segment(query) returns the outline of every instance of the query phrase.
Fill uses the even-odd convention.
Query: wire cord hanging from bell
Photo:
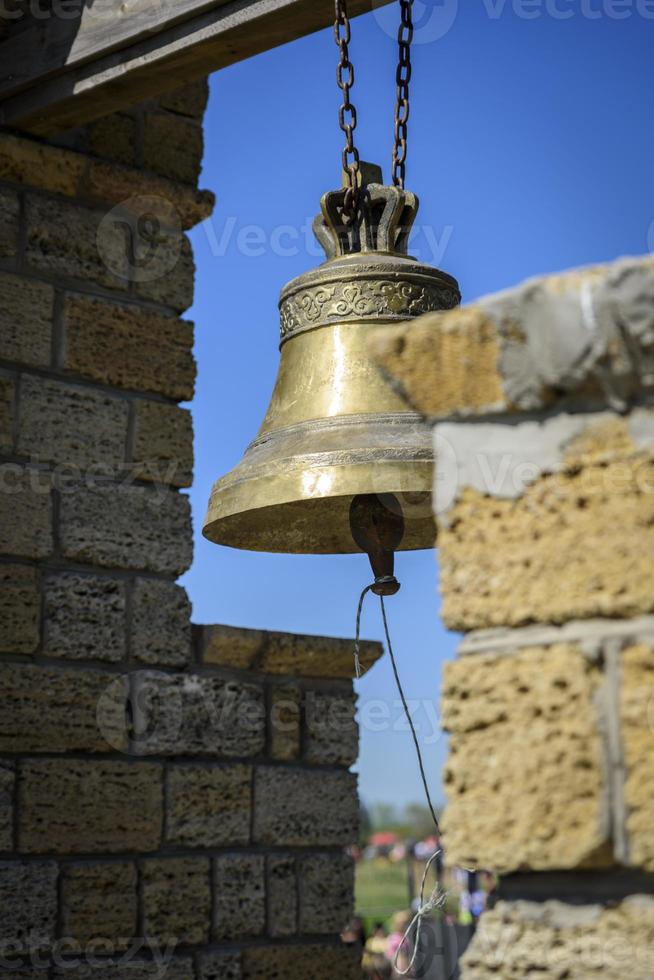
[[[421,779],[429,809],[438,835],[441,835],[440,826],[431,797],[418,738],[401,681],[390,635],[383,595],[379,595],[385,636],[394,676],[396,684],[410,729],[417,757]],[[376,583],[364,587],[360,597],[357,609],[354,656],[355,664],[355,670],[357,678],[361,677],[360,654],[360,630],[362,610],[365,597],[373,588]]]

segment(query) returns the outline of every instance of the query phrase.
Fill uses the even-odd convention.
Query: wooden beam
[[[73,19],[70,15],[71,0],[67,0],[70,19],[53,16],[24,25],[0,44],[0,124],[47,137],[183,85],[216,70],[328,26],[334,19],[334,0],[96,0]],[[391,0],[350,0],[349,7],[353,17]]]

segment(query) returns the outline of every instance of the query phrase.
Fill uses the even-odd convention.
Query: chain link
[[[337,70],[337,83],[343,94],[343,100],[339,110],[339,125],[345,136],[345,145],[342,152],[342,166],[348,181],[344,202],[344,216],[351,220],[357,212],[359,196],[359,153],[354,141],[354,134],[357,124],[357,111],[350,99],[350,90],[354,84],[354,68],[349,56],[349,45],[351,38],[351,31],[347,8],[347,0],[335,0],[335,12],[334,35],[340,54]],[[401,20],[398,35],[399,57],[396,73],[396,100],[394,124],[394,142],[392,160],[392,174],[393,184],[402,190],[405,186],[408,128],[410,110],[411,48],[414,31],[412,15],[413,9],[413,0],[400,0]]]
[[[394,186],[404,189],[405,183],[408,129],[408,123],[410,111],[409,90],[412,71],[411,60],[411,44],[414,32],[412,16],[413,0],[400,0],[401,14],[401,21],[398,33],[399,59],[396,74],[397,95],[395,113],[394,143],[392,161],[392,177]]]
[[[358,177],[359,171],[359,153],[354,142],[354,133],[357,123],[357,116],[355,107],[350,100],[350,90],[354,84],[354,68],[349,56],[348,46],[351,39],[350,21],[348,17],[346,0],[335,0],[335,12],[334,37],[340,51],[340,57],[337,69],[337,83],[343,94],[343,100],[339,110],[339,125],[346,139],[342,154],[342,169],[348,176],[348,187],[346,191],[344,203],[344,216],[352,219],[357,212],[359,193]]]

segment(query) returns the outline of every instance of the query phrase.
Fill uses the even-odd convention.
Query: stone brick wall
[[[654,975],[654,284],[654,260],[649,256],[533,281],[462,309],[424,318],[413,328],[395,328],[374,338],[376,356],[397,387],[433,423],[438,475],[435,491],[444,621],[465,634],[457,660],[445,667],[442,720],[450,735],[445,823],[447,860],[501,872],[500,902],[485,918],[463,962],[463,980],[545,978],[641,980]]]
[[[189,599],[175,579],[191,565],[192,543],[188,488],[192,478],[192,426],[190,412],[178,405],[194,395],[193,325],[180,317],[193,298],[193,258],[185,231],[211,213],[213,195],[196,189],[207,87],[199,84],[47,143],[0,131],[0,688],[0,973],[22,978],[219,980],[356,977],[357,965],[337,941],[352,905],[352,866],[343,849],[357,838],[357,779],[347,771],[357,754],[349,642],[219,627],[191,628]],[[368,664],[380,654],[376,645],[366,646]]]

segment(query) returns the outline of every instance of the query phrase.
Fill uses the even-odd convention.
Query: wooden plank
[[[159,30],[164,21],[168,26],[226,4],[228,0],[107,0],[98,0],[86,7],[82,0],[67,0],[72,10],[60,5],[58,16],[53,13],[43,19],[14,22],[22,30],[0,45],[0,100],[10,97],[36,81],[44,79],[64,67],[71,69],[123,47],[133,44]]]
[[[2,76],[16,75],[16,86],[0,105],[0,123],[38,135],[49,136],[185,84],[221,68],[323,28],[333,23],[334,0],[211,0],[174,0],[145,0],[151,7],[151,19],[144,18],[143,0],[136,0],[129,43],[111,37],[104,27],[94,39],[90,22],[76,46],[69,44],[70,57],[60,43],[56,50],[39,53],[40,74],[32,79],[13,70],[12,45],[32,28],[0,44],[0,53],[10,61]],[[350,13],[353,17],[392,0],[349,0]],[[193,16],[180,17],[182,8]]]

